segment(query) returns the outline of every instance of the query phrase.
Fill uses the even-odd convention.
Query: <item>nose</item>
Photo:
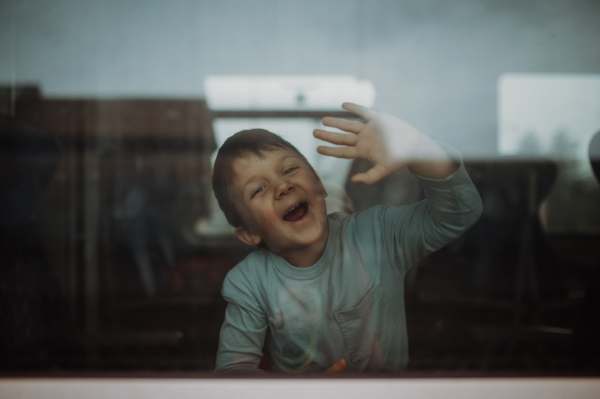
[[[276,193],[277,197],[278,198],[282,198],[294,190],[294,186],[289,181],[285,179],[281,179],[279,183],[278,184]]]

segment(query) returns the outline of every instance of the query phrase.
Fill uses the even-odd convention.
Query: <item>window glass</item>
[[[597,374],[600,367],[597,314],[600,310],[600,191],[598,165],[600,158],[600,3],[595,1],[539,0],[500,2],[414,0],[399,2],[358,0],[172,1],[0,1],[0,373],[39,371],[215,371],[221,329],[227,315],[245,314],[240,336],[256,330],[247,320],[261,320],[264,333],[249,351],[252,365],[267,371],[324,371],[320,360],[339,350],[351,371],[369,369],[369,361],[386,358],[392,366],[372,367],[395,376],[449,372],[482,374]],[[344,255],[367,272],[331,274],[331,285],[278,288],[288,304],[253,306],[257,287],[236,299],[223,294],[226,275],[258,248],[242,243],[218,206],[211,182],[217,149],[235,132],[256,127],[272,131],[295,145],[317,172],[327,194],[324,211],[341,226],[371,215],[337,256],[319,258],[330,268]],[[465,170],[484,204],[476,224],[451,242],[437,245],[428,228],[431,181],[404,168],[369,186],[352,182],[350,177],[371,169],[370,161],[321,156],[313,130],[325,128],[322,117],[331,116],[362,124],[367,120],[340,108],[345,100],[400,118],[434,140]],[[307,200],[288,210],[300,216],[310,213]],[[469,184],[466,178],[448,190],[457,198]],[[409,264],[397,261],[431,249],[436,251]],[[425,225],[408,233],[394,226],[407,222]],[[320,317],[332,326],[330,335],[318,334]],[[398,268],[390,275],[368,274],[391,266]],[[300,335],[286,335],[285,326],[299,326]],[[253,284],[238,277],[228,289]],[[273,278],[255,280],[275,291]],[[280,361],[284,359],[301,359],[302,367]],[[420,206],[427,211],[398,217]],[[385,241],[396,233],[398,248]],[[401,154],[402,147],[384,146]]]

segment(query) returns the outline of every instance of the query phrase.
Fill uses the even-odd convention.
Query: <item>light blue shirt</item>
[[[278,371],[295,372],[326,370],[340,358],[346,359],[348,371],[395,371],[405,367],[408,360],[408,348],[404,298],[404,277],[407,271],[422,258],[444,246],[459,236],[477,221],[482,211],[480,198],[461,162],[460,168],[445,180],[433,180],[419,177],[426,199],[406,207],[378,206],[356,214],[335,213],[329,216],[329,237],[324,254],[316,264],[307,268],[294,267],[276,254],[264,249],[254,252],[228,273],[221,291],[228,304],[221,332],[216,370],[257,370],[264,344],[269,352],[273,369]]]

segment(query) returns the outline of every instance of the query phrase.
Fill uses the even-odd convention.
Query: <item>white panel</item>
[[[499,126],[498,147],[501,155],[519,155],[527,158],[548,157],[559,159],[579,161],[579,173],[581,177],[590,177],[592,173],[588,161],[588,147],[592,136],[600,130],[600,75],[554,74],[504,74],[499,81],[499,103],[498,122]]]
[[[375,96],[375,89],[370,81],[360,81],[351,76],[208,76],[205,80],[205,93],[209,108],[216,110],[338,110],[343,102],[347,101],[358,103],[367,107],[373,107]]]
[[[232,398],[241,399],[250,398],[257,399],[274,398],[305,399],[334,398],[355,399],[375,398],[379,399],[392,398],[414,399],[435,398],[459,399],[472,398],[498,399],[502,398],[521,399],[539,398],[550,399],[595,399],[600,397],[600,379],[568,378],[553,379],[547,378],[465,379],[390,379],[254,379],[142,379],[78,379],[74,378],[52,379],[21,378],[0,380],[0,397],[4,399],[32,399],[36,398],[59,399],[134,398],[139,399],[169,398],[186,399]]]

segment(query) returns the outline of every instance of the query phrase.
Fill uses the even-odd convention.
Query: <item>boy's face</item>
[[[247,244],[256,245],[262,241],[274,252],[282,256],[286,254],[307,248],[315,244],[323,244],[327,239],[328,226],[325,199],[327,195],[320,179],[313,173],[308,164],[290,149],[278,149],[266,152],[263,158],[251,155],[237,160],[234,165],[236,177],[230,190],[237,210],[246,226],[236,228],[236,235]]]

